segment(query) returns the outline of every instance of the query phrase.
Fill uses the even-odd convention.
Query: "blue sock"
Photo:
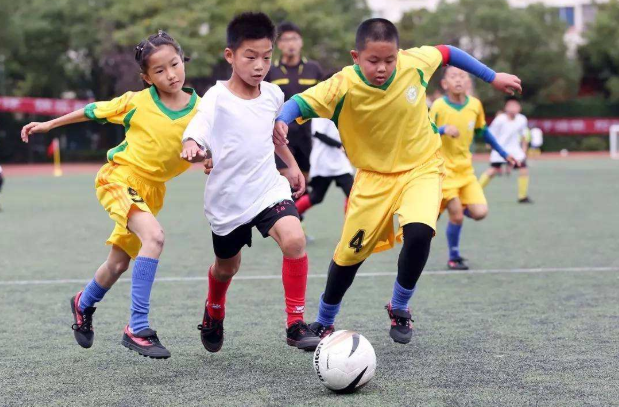
[[[414,293],[415,287],[411,289],[407,289],[401,286],[396,279],[394,284],[393,293],[391,301],[391,309],[408,310],[408,304]]]
[[[460,257],[459,248],[459,242],[462,225],[458,225],[448,222],[446,231],[447,239],[449,250],[449,255],[451,261]]]
[[[323,301],[324,293],[321,295],[318,314],[316,321],[324,326],[329,326],[334,324],[335,317],[336,317],[339,311],[341,303],[335,304],[334,305],[328,304]]]
[[[467,218],[472,218],[472,216],[468,208],[469,207],[465,208],[463,212],[464,216],[469,217]]]
[[[109,289],[104,288],[99,285],[93,277],[91,282],[85,287],[80,298],[78,306],[81,311],[87,308],[95,305],[95,303],[100,302]]]
[[[144,329],[149,328],[148,317],[149,310],[151,289],[153,284],[158,263],[157,259],[138,256],[135,261],[132,273],[131,300],[132,300],[131,309],[131,315],[129,325],[134,334]]]

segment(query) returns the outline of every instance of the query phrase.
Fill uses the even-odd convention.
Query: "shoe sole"
[[[93,333],[93,337],[90,343],[86,343],[82,344],[78,338],[78,334],[77,331],[73,331],[75,339],[79,346],[85,349],[91,348],[94,342],[94,331]],[[75,308],[75,296],[70,299],[70,305],[74,320],[74,324],[78,323],[77,322],[76,312],[77,312]]]
[[[217,347],[213,347],[201,337],[201,341],[203,346],[208,352],[212,353],[216,353],[220,351],[223,346],[223,339],[222,341]]]
[[[134,351],[141,355],[145,357],[148,357],[154,359],[167,359],[171,357],[171,355],[151,355],[147,353],[140,347],[134,344],[123,339],[121,342],[121,344],[130,350]]]
[[[295,347],[298,349],[306,351],[314,351],[322,339],[318,338],[317,337],[317,341],[312,341],[308,340],[304,341],[296,341],[292,339],[288,338],[287,339],[287,344],[290,346]]]
[[[409,344],[412,338],[412,334],[410,338],[400,338],[395,336],[390,333],[390,337],[392,338],[394,342],[402,344]]]

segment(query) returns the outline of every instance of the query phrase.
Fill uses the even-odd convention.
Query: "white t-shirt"
[[[528,121],[525,115],[519,114],[512,119],[506,114],[501,114],[492,121],[489,129],[498,142],[509,155],[513,156],[516,160],[521,161],[525,159],[526,155],[522,148],[522,137],[524,137],[527,130]],[[493,150],[490,156],[490,163],[503,163],[505,161],[497,152]]]
[[[310,178],[317,177],[331,177],[353,173],[353,169],[346,155],[341,148],[336,148],[326,144],[313,136],[313,144],[310,156]],[[319,132],[341,143],[341,139],[337,128],[331,120],[322,118],[311,119],[311,128],[312,134]]]
[[[183,141],[193,138],[201,147],[212,151],[213,169],[206,182],[204,197],[204,211],[214,234],[224,237],[238,227],[251,221],[263,210],[283,200],[291,199],[291,190],[287,179],[278,173],[273,157],[275,148],[272,139],[274,122],[284,102],[284,94],[278,86],[267,82],[260,83],[260,96],[251,100],[245,100],[233,94],[221,80],[207,91],[200,103],[196,114],[184,132]]]
[[[541,148],[543,144],[543,133],[541,129],[537,128],[533,128],[532,130],[531,128],[531,147],[536,148]]]

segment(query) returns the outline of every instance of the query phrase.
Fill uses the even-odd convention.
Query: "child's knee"
[[[162,251],[165,243],[165,236],[164,231],[160,228],[155,228],[155,229],[146,234],[144,241],[142,243],[143,246],[147,246],[153,249]]]
[[[455,213],[450,213],[449,218],[450,222],[453,224],[460,225],[463,223],[464,217],[463,213],[464,212],[460,211]]]
[[[475,210],[471,210],[470,212],[471,214],[471,218],[477,221],[484,219],[487,216],[488,212],[488,208],[487,206],[483,206],[481,207],[475,208]]]
[[[302,256],[305,252],[306,243],[305,236],[301,228],[299,230],[288,234],[283,238],[281,242],[281,246],[282,252],[285,257],[292,258],[298,258]]]
[[[240,262],[232,261],[216,261],[215,265],[211,270],[211,272],[216,279],[220,281],[227,281],[231,279],[239,270],[240,266]]]
[[[406,248],[419,246],[424,245],[429,245],[434,235],[434,229],[427,225],[422,223],[411,223],[403,226],[403,231],[404,241],[403,243]]]

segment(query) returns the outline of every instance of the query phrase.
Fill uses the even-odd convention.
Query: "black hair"
[[[184,56],[181,46],[168,34],[162,30],[158,30],[158,33],[150,36],[145,40],[141,41],[135,48],[135,59],[141,69],[142,73],[146,73],[148,66],[148,57],[160,47],[165,45],[169,45],[173,47],[177,53],[183,60],[185,62],[189,61],[189,58]]]
[[[277,39],[279,39],[282,35],[283,34],[287,32],[294,32],[298,34],[299,36],[303,36],[302,35],[300,28],[295,24],[291,22],[286,21],[281,23],[280,23],[277,28]]]
[[[227,27],[227,47],[234,51],[239,48],[243,41],[250,40],[268,39],[273,43],[275,39],[275,27],[273,23],[267,15],[261,12],[244,12],[234,17]]]
[[[520,105],[521,103],[521,102],[520,98],[516,96],[510,95],[505,98],[505,104],[506,104],[511,101],[514,101],[519,103]]]
[[[365,49],[367,42],[373,41],[390,42],[395,42],[399,48],[399,36],[397,28],[391,21],[381,18],[372,18],[362,22],[359,26],[356,33],[356,50],[361,51]]]

